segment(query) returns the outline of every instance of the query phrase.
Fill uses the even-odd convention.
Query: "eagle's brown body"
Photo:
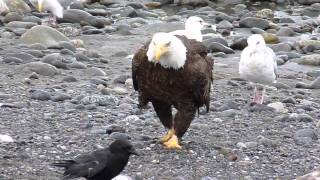
[[[173,128],[178,138],[182,137],[189,127],[191,122],[194,118],[198,108],[205,105],[209,111],[210,90],[213,78],[212,76],[213,60],[207,56],[207,51],[204,45],[200,42],[193,40],[189,40],[185,37],[177,36],[187,48],[187,59],[183,67],[178,69],[168,68],[164,68],[158,62],[157,64],[148,61],[147,53],[150,42],[146,43],[134,56],[132,64],[132,74],[134,89],[139,92],[139,105],[142,107],[151,101],[157,114],[163,125],[168,129]],[[173,120],[172,111],[172,105],[178,110]]]

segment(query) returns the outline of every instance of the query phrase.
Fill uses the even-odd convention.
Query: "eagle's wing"
[[[88,178],[92,177],[96,175],[103,170],[106,171],[108,161],[110,153],[111,152],[104,150],[106,149],[100,149],[102,150],[97,150],[90,154],[78,156],[73,162],[73,164],[69,166],[66,170],[64,174],[64,178],[87,177]]]
[[[211,85],[213,81],[213,77],[212,73],[213,67],[214,62],[213,59],[208,56],[207,55],[207,50],[203,43],[194,40],[190,40],[185,44],[188,50],[188,58],[191,62],[189,67],[188,68],[190,71],[191,75],[191,85],[193,89],[194,99],[198,107],[203,106],[201,105],[206,105],[207,111],[209,111]]]
[[[138,83],[138,76],[139,66],[145,61],[147,61],[147,54],[148,46],[149,42],[148,42],[135,53],[132,62],[132,74],[133,86],[136,91],[138,91],[139,86]]]

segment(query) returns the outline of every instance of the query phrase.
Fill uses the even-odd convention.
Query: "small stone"
[[[298,114],[297,119],[299,122],[314,122],[315,121],[314,118],[313,119],[310,115],[306,114],[302,113],[304,114]]]
[[[279,42],[279,38],[274,34],[270,33],[263,33],[262,35],[264,39],[267,44],[274,44]]]
[[[273,108],[277,111],[275,112],[286,112],[287,110],[285,108],[284,104],[281,102],[276,102],[268,104],[268,106]]]
[[[283,103],[287,103],[296,104],[297,102],[293,97],[289,97],[287,98],[282,101]]]
[[[68,67],[78,69],[86,69],[87,67],[87,65],[81,62],[75,61],[74,61],[70,64],[68,64]]]
[[[258,136],[258,142],[263,145],[267,147],[277,147],[279,145],[279,141],[275,140],[272,140],[262,136]]]
[[[39,79],[39,75],[36,73],[34,72],[33,71],[29,77],[31,79]]]
[[[295,33],[291,28],[287,27],[283,27],[279,29],[277,33],[277,36],[294,36],[295,34]]]
[[[12,63],[19,64],[23,63],[23,60],[19,59],[21,58],[11,57],[5,57],[3,60],[3,62],[7,63],[12,64]]]
[[[318,139],[317,134],[314,129],[306,128],[308,129],[301,129],[296,131],[293,138],[294,138],[295,142],[297,145],[308,146],[312,145],[315,141],[316,140]]]
[[[107,127],[106,128],[105,132],[108,134],[110,134],[116,132],[125,133],[125,129],[123,127],[116,125],[111,125]]]
[[[71,96],[68,95],[63,93],[58,93],[51,98],[52,100],[52,101],[56,102],[63,101],[70,99],[71,99]]]
[[[77,79],[73,76],[66,76],[68,77],[64,77],[62,80],[62,81],[67,82],[77,82]]]
[[[0,142],[7,143],[14,142],[13,138],[11,136],[7,135],[0,134]]]
[[[42,90],[31,90],[30,94],[30,98],[35,100],[46,101],[51,99],[51,95],[47,92]]]
[[[222,115],[220,116],[229,117],[235,117],[238,111],[234,109],[228,109],[230,110],[226,110],[220,113]]]
[[[267,20],[259,18],[251,17],[246,17],[242,19],[239,22],[240,27],[245,27],[249,28],[256,27],[262,29],[267,29],[269,26],[269,22]]]
[[[106,74],[102,69],[94,67],[91,67],[86,69],[86,74],[89,76],[106,76]]]
[[[124,133],[118,132],[114,132],[110,134],[110,138],[117,139],[122,139],[129,140],[132,138],[130,136]]]
[[[124,75],[118,75],[113,81],[113,83],[115,83],[118,84],[116,83],[121,84],[125,84],[125,82],[128,78],[132,77],[131,76],[127,74],[122,74]]]
[[[123,95],[127,94],[128,93],[126,89],[121,87],[115,87],[115,89],[114,87],[112,91],[116,93],[116,94]]]

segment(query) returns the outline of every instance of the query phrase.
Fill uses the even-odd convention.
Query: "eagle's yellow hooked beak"
[[[168,47],[170,44],[168,43],[166,44],[156,44],[155,47],[155,60],[158,61],[159,61],[162,56],[167,53],[169,49]]]
[[[37,8],[39,12],[42,12],[43,10],[43,1],[38,0],[38,4]]]

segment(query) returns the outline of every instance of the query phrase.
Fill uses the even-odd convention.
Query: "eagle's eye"
[[[203,21],[202,20],[199,21],[202,25]]]
[[[167,47],[169,47],[171,43],[171,41],[170,41],[164,45]]]
[[[255,44],[258,45],[260,44],[260,41],[259,41]]]

